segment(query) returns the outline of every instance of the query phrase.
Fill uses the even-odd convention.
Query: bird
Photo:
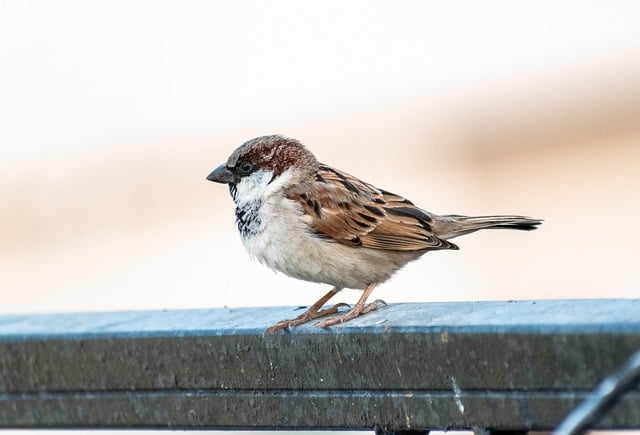
[[[404,266],[430,251],[459,249],[450,239],[484,229],[535,230],[543,221],[539,219],[516,215],[468,216],[454,214],[440,215],[421,209],[408,199],[372,185],[336,168],[322,163],[298,140],[280,135],[268,135],[250,139],[235,149],[225,162],[214,169],[206,178],[210,181],[227,185],[235,206],[235,221],[243,245],[250,256],[271,269],[300,280],[331,285],[332,289],[296,318],[283,320],[267,329],[266,333],[276,333],[318,319],[316,326],[325,328],[346,322],[386,305],[382,300],[366,303],[374,288],[387,280]],[[323,309],[328,301],[344,288],[363,290],[362,295],[353,307],[341,302]]]

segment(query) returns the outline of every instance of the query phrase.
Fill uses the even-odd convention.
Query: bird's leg
[[[342,289],[338,287],[335,287],[327,293],[310,307],[309,309],[300,315],[293,319],[286,319],[279,322],[267,329],[266,333],[274,333],[282,329],[285,329],[300,325],[321,317],[337,313],[340,307],[344,306],[349,307],[349,305],[344,303],[338,303],[327,309],[321,309],[327,301],[328,301]]]
[[[369,304],[365,304],[367,299],[378,283],[370,283],[365,289],[362,295],[356,304],[351,310],[344,314],[325,319],[319,322],[315,326],[325,328],[337,324],[346,322],[368,312],[376,310],[378,307],[378,303],[382,303],[386,305],[385,301],[377,300]]]

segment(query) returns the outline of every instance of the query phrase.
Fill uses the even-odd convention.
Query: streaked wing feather
[[[306,185],[302,188],[294,187],[287,192],[289,198],[299,203],[313,230],[318,236],[331,239],[350,246],[359,246],[384,250],[411,251],[447,249],[457,249],[456,245],[436,237],[431,228],[432,217],[401,196],[378,189],[350,175],[321,164],[314,182]]]

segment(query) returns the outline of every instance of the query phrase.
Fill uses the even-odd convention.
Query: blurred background
[[[275,274],[247,258],[234,227],[233,205],[225,187],[206,182],[205,176],[245,140],[259,135],[278,133],[301,139],[320,160],[408,198],[432,212],[471,214],[518,213],[546,219],[540,230],[532,233],[488,231],[458,239],[460,251],[431,253],[412,264],[373,294],[389,302],[500,299],[638,297],[638,232],[635,226],[640,210],[640,4],[636,2],[415,2],[329,1],[309,3],[290,1],[1,1],[0,6],[0,313],[310,304],[328,289]],[[354,303],[360,293],[345,290],[341,300]]]
[[[272,272],[247,258],[235,229],[233,204],[225,187],[204,180],[245,139],[276,132],[303,140],[320,160],[410,199],[432,212],[470,214],[515,213],[544,218],[546,223],[535,233],[489,231],[457,239],[462,251],[429,253],[375,292],[387,302],[496,299],[638,297],[637,248],[640,236],[634,225],[640,212],[640,5],[636,2],[446,2],[353,2],[139,1],[2,1],[0,9],[0,312],[148,309],[257,305],[310,304],[326,291],[326,286],[303,283]],[[352,303],[360,294],[345,290],[341,299]]]

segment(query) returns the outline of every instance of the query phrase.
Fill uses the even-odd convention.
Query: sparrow
[[[539,219],[513,215],[482,216],[438,215],[419,208],[406,198],[374,186],[342,171],[322,163],[298,140],[279,135],[270,135],[251,139],[235,149],[226,162],[214,169],[207,177],[209,181],[227,184],[235,205],[235,221],[243,244],[249,255],[270,268],[291,277],[310,282],[330,284],[333,288],[298,317],[280,321],[266,331],[272,333],[322,318],[316,325],[323,328],[346,322],[376,309],[382,301],[366,303],[374,288],[387,280],[408,263],[430,251],[460,248],[448,240],[483,229],[533,230],[543,222]],[[323,310],[324,305],[343,288],[364,290],[354,307],[340,314],[340,308],[348,305],[341,302]]]

